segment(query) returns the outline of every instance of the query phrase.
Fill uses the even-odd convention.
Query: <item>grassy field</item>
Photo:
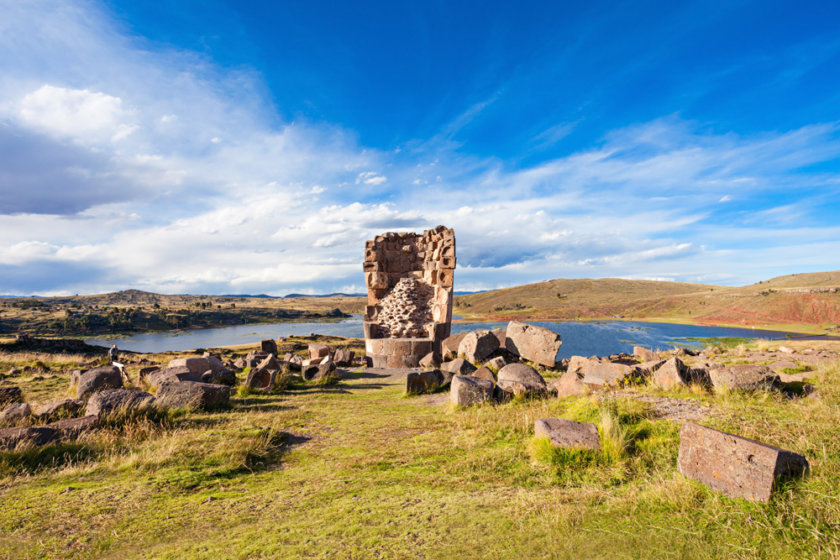
[[[702,423],[806,454],[812,474],[782,487],[766,505],[725,498],[676,473],[679,423],[659,418],[653,405],[623,393],[604,398],[518,399],[508,404],[456,410],[441,395],[404,397],[402,375],[352,371],[336,386],[293,385],[281,394],[234,398],[230,410],[212,413],[178,413],[115,424],[72,444],[35,451],[0,453],[0,558],[483,558],[833,558],[840,553],[840,363],[830,363],[814,372],[820,398],[787,399],[776,393],[718,394],[687,390],[666,395],[710,408]],[[533,420],[549,415],[597,422],[606,451],[596,454],[555,452],[533,437]],[[29,401],[65,393],[67,377],[58,371],[74,366],[74,358],[63,355],[49,372],[9,379],[23,388]],[[642,385],[634,393],[655,399],[666,394]],[[725,350],[735,362],[746,350],[741,345]],[[2,356],[4,367],[15,357]],[[44,362],[43,355],[24,358]]]

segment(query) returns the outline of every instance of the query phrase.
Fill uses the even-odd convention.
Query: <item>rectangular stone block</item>
[[[446,287],[452,287],[454,282],[454,275],[452,270],[439,270],[437,280],[440,285]]]
[[[742,437],[687,422],[681,428],[678,469],[682,474],[730,497],[765,502],[769,500],[776,481],[806,473],[809,467],[807,459],[802,455]]]
[[[372,272],[379,271],[380,269],[380,263],[376,262],[371,262],[365,261],[363,264],[363,270],[366,272]]]
[[[440,268],[445,269],[454,269],[456,266],[456,261],[455,257],[441,257]]]

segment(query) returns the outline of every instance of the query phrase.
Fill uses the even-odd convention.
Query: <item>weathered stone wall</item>
[[[429,350],[439,351],[441,341],[450,335],[453,298],[454,271],[456,264],[454,230],[442,226],[421,233],[385,233],[366,243],[364,267],[368,296],[364,322],[367,353],[373,361],[375,367],[414,367]],[[374,343],[370,341],[387,339],[419,341],[415,343]]]

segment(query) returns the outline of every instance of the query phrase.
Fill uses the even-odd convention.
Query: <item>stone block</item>
[[[444,376],[440,370],[428,370],[430,371],[415,372],[409,373],[406,378],[406,393],[411,395],[414,394],[420,394],[431,393],[443,386]]]
[[[454,375],[451,382],[450,393],[450,401],[459,406],[471,406],[485,402],[492,401],[493,397],[494,386],[491,381],[470,376],[458,375]]]
[[[319,343],[313,343],[309,345],[308,349],[309,351],[310,359],[321,359],[325,357],[330,355],[330,349],[327,345]]]
[[[498,339],[489,330],[481,330],[468,333],[462,338],[457,351],[458,356],[462,355],[469,361],[473,363],[482,362],[493,354],[498,348]]]
[[[178,358],[170,361],[167,367],[169,368],[184,367],[188,368],[192,372],[200,375],[209,369],[211,369],[210,361],[205,357],[190,357],[188,358]],[[271,343],[274,343],[272,339]]]
[[[118,368],[114,366],[105,366],[86,371],[79,376],[76,386],[76,397],[83,400],[87,400],[94,393],[101,390],[121,388],[123,385],[122,376]]]
[[[682,474],[730,497],[765,502],[769,500],[777,480],[802,475],[809,470],[808,460],[799,454],[735,435],[718,431],[686,421],[681,430],[678,469]]]
[[[547,437],[555,448],[579,448],[600,451],[600,437],[596,426],[591,423],[583,423],[561,418],[543,418],[535,421],[534,429],[536,437]]]
[[[722,368],[715,368],[709,371],[709,376],[712,384],[716,389],[725,388],[732,390],[749,391],[774,389],[780,385],[780,378],[769,366],[753,365],[736,365]]]
[[[272,339],[266,339],[261,341],[261,351],[275,355],[279,354],[276,342]]]
[[[192,382],[168,382],[161,385],[156,396],[156,402],[162,406],[179,409],[183,408],[190,409],[208,409],[228,404],[230,395],[230,387],[226,385]]]
[[[545,381],[539,373],[528,365],[519,363],[505,365],[497,374],[497,385],[503,390],[509,393],[516,394],[538,394],[546,392],[546,385]]]

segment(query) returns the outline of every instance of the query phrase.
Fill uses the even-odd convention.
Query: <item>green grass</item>
[[[630,398],[515,399],[505,405],[485,405],[464,409],[429,404],[429,397],[402,398],[405,380],[357,373],[331,386],[295,383],[279,394],[252,394],[233,397],[231,410],[211,413],[185,411],[162,418],[141,418],[111,425],[76,442],[21,454],[0,452],[0,558],[236,558],[832,558],[840,554],[840,365],[818,370],[819,399],[788,399],[776,393],[696,394],[687,390],[668,394],[712,405],[713,414],[702,423],[807,454],[812,472],[807,478],[785,484],[766,505],[725,498],[675,472],[679,424],[655,418],[649,405]],[[561,417],[598,424],[604,444],[601,453],[557,452],[532,437],[534,420],[544,417]]]

